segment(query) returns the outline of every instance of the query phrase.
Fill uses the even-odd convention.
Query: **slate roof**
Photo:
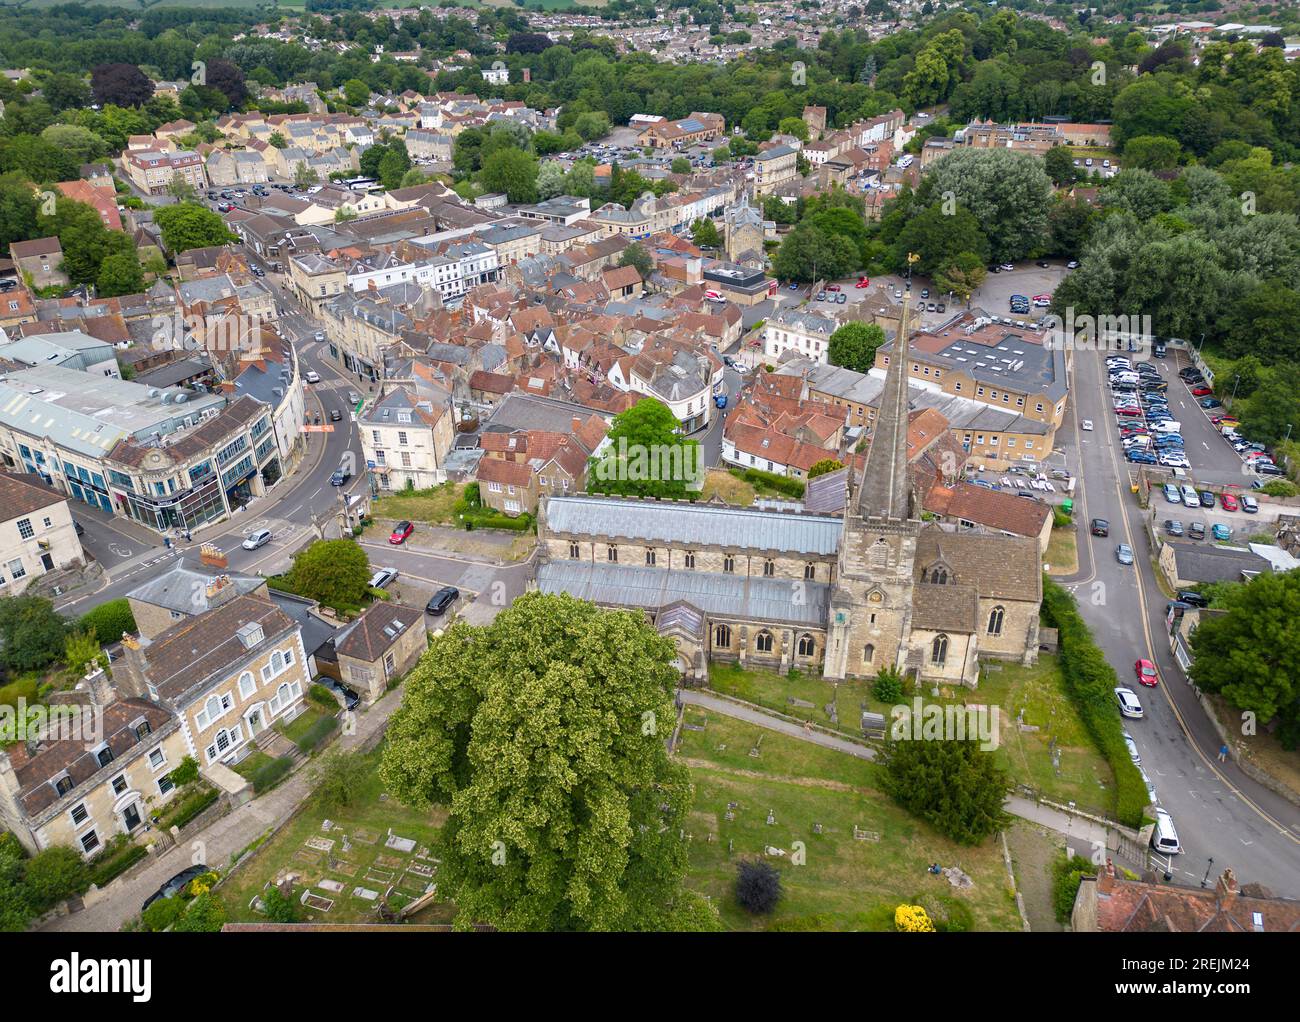
[[[335,641],[335,649],[340,656],[347,656],[369,663],[379,660],[399,639],[402,633],[422,621],[423,617],[421,610],[386,602],[379,602],[372,605],[356,620],[340,632]]]
[[[794,600],[795,589],[788,579],[753,577],[719,573],[625,566],[606,562],[556,561],[539,566],[537,580],[540,591],[553,594],[562,592],[606,606],[655,610],[683,601],[709,615],[825,627],[830,589],[825,583],[803,582],[802,601]]]
[[[842,527],[840,518],[805,514],[773,513],[738,507],[579,496],[555,496],[547,502],[546,521],[548,531],[565,534],[608,536],[642,542],[736,549],[767,550],[799,555],[820,556],[837,554]]]
[[[242,596],[264,585],[265,579],[214,568],[192,562],[177,561],[168,571],[145,582],[127,593],[128,598],[189,615],[201,614],[209,609],[206,594],[207,584],[221,576],[226,576]]]
[[[921,529],[917,541],[914,562],[918,574],[939,560],[950,568],[958,586],[974,585],[982,597],[1034,601],[1041,600],[1041,568],[1037,542],[1026,537],[970,532],[949,532],[932,524]]]

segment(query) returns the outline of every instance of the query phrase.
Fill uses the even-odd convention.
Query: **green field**
[[[992,663],[985,666],[978,690],[943,686],[936,698],[924,691],[925,702],[995,705],[1000,708],[998,759],[1016,783],[1031,786],[1050,799],[1062,802],[1074,801],[1080,808],[1101,815],[1114,814],[1114,782],[1110,767],[1093,746],[1066,695],[1056,656],[1041,654],[1038,663],[1030,668],[1016,663]],[[892,707],[873,698],[868,682],[848,680],[835,685],[814,674],[787,677],[770,670],[744,669],[732,664],[710,664],[710,687],[722,693],[852,734],[860,734],[859,715],[862,708],[889,716]],[[791,696],[815,704],[811,709],[792,706],[788,701]],[[834,699],[839,725],[832,725],[826,707]],[[1039,730],[1022,732],[1016,721],[1023,708],[1023,722]]]
[[[872,764],[749,725],[691,708],[686,721],[704,725],[704,731],[684,730],[678,756],[689,766],[696,789],[695,806],[686,828],[691,835],[688,885],[709,897],[729,929],[893,930],[893,912],[900,903],[922,903],[934,917],[970,914],[974,930],[1018,930],[1019,920],[996,838],[972,849],[955,845],[892,803],[874,787],[877,768]],[[781,870],[784,896],[771,918],[754,918],[737,905],[732,894],[737,863],[745,857],[763,857]],[[969,890],[957,891],[943,878],[926,872],[930,863],[959,867],[975,881]],[[807,857],[803,865],[794,865],[795,842],[802,842]],[[764,855],[768,846],[786,850],[785,857]],[[758,742],[759,757],[748,754]],[[776,822],[767,824],[769,809]]]

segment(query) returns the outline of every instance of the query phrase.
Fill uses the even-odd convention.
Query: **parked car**
[[[1140,719],[1144,717],[1143,709],[1135,692],[1126,686],[1120,686],[1113,689],[1117,705],[1122,716],[1133,719]]]
[[[1138,659],[1134,667],[1136,678],[1139,684],[1149,687],[1155,687],[1158,683],[1158,675],[1157,670],[1153,662],[1147,659]]]
[[[1079,266],[1079,261],[1071,259],[1065,264],[1067,269],[1077,269]]]
[[[1207,397],[1198,402],[1200,407],[1204,409],[1210,409],[1222,407],[1222,403],[1217,398],[1211,397]]]
[[[351,476],[351,473],[344,468],[340,467],[334,471],[330,479],[331,486],[343,486]]]
[[[194,864],[177,873],[163,884],[145,900],[141,907],[142,913],[158,899],[175,897],[194,879],[211,871],[208,866],[201,864]]]
[[[1081,430],[1086,431],[1093,431],[1094,427],[1093,420],[1085,419],[1081,421],[1080,426]]]
[[[426,612],[435,616],[440,616],[461,596],[459,591],[456,587],[447,586],[439,590],[431,597],[426,606]]]
[[[1197,608],[1204,608],[1209,606],[1209,599],[1198,592],[1190,590],[1176,592],[1176,599]]]
[[[1118,562],[1122,565],[1133,565],[1134,561],[1133,550],[1129,545],[1121,543],[1117,545],[1115,553]]]
[[[260,529],[248,535],[242,543],[242,548],[246,550],[256,550],[270,541],[273,535],[272,531],[268,529]]]
[[[1240,501],[1242,511],[1246,513],[1253,514],[1258,512],[1259,508],[1258,502],[1254,496],[1247,494],[1242,496]]]
[[[1171,816],[1163,809],[1157,808],[1155,812],[1156,818],[1156,824],[1150,840],[1151,847],[1157,851],[1170,855],[1182,853],[1182,849]]]
[[[1123,732],[1123,738],[1129,755],[1132,762],[1136,765],[1141,764],[1141,757],[1134,740],[1127,732]]]
[[[1090,524],[1090,531],[1093,536],[1107,537],[1109,534],[1109,522],[1101,518],[1093,518]]]
[[[1226,541],[1232,539],[1232,530],[1229,526],[1219,523],[1215,523],[1211,529],[1211,536],[1217,541]]]
[[[1214,492],[1207,490],[1201,490],[1198,494],[1201,506],[1205,508],[1214,508],[1216,505],[1216,498]]]
[[[1212,390],[1207,386],[1201,385],[1192,388],[1191,392],[1194,397],[1204,397],[1212,395]]]
[[[386,568],[382,568],[374,573],[369,582],[370,588],[384,589],[399,577],[399,573],[396,569]]]
[[[1183,523],[1179,520],[1165,520],[1164,525],[1164,529],[1167,534],[1171,536],[1178,537],[1183,536],[1185,531]]]
[[[870,280],[866,277],[860,277],[855,286],[856,289],[867,289],[870,285]]]
[[[1181,493],[1178,488],[1172,484],[1167,483],[1162,486],[1164,496],[1167,502],[1175,504],[1181,504]]]
[[[845,304],[847,301],[847,296],[842,293],[835,295],[835,299],[838,304]]]
[[[394,527],[389,538],[389,543],[393,545],[400,545],[413,534],[414,530],[413,524],[409,521],[399,521]]]
[[[1204,540],[1206,533],[1206,528],[1204,523],[1200,522],[1191,522],[1188,527],[1188,537],[1194,540]]]

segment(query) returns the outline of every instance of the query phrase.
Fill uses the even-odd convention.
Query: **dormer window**
[[[65,795],[73,789],[74,783],[70,777],[65,773],[53,782],[57,793],[61,796]]]
[[[240,640],[245,649],[251,649],[263,641],[264,633],[261,624],[254,622],[249,622],[241,627],[237,633]]]
[[[105,744],[94,753],[96,759],[100,767],[106,766],[113,761],[114,757],[112,750]]]

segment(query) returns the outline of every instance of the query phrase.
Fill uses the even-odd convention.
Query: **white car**
[[[1121,715],[1128,718],[1137,719],[1143,718],[1144,712],[1136,693],[1130,688],[1122,686],[1114,688],[1114,693]]]
[[[318,373],[314,371],[308,371],[305,376],[306,383],[315,384],[319,383],[321,379]]]
[[[315,340],[319,342],[322,342],[326,339],[324,331],[317,331],[314,336]]]
[[[999,265],[999,269],[1003,271],[1013,271],[1015,268],[1014,264],[1007,262]]]
[[[1093,420],[1085,419],[1081,421],[1080,426],[1081,430],[1086,431],[1093,431],[1094,427]]]
[[[1134,739],[1125,730],[1122,735],[1132,762],[1136,765],[1140,765],[1141,761],[1140,754],[1136,746]]]
[[[747,364],[736,362],[731,367],[735,372],[741,375],[745,375],[750,372],[750,368]]]
[[[1151,804],[1157,803],[1158,799],[1156,789],[1146,772],[1143,768],[1138,767],[1138,770],[1146,787]]]
[[[1159,456],[1158,461],[1160,465],[1167,467],[1190,468],[1191,464],[1185,455],[1166,454]]]
[[[383,589],[398,578],[398,572],[396,569],[384,568],[376,572],[369,581],[370,588],[376,588]]]
[[[242,546],[244,550],[256,550],[270,541],[273,535],[271,530],[261,529],[252,533],[243,541]]]

